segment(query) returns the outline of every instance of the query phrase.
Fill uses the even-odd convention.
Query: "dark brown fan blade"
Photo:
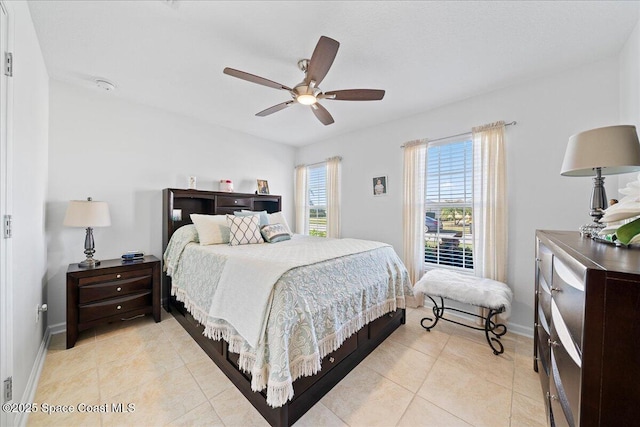
[[[309,84],[311,80],[315,81],[317,86],[323,80],[330,68],[336,56],[339,46],[339,42],[328,37],[321,36],[315,48],[308,65],[307,74],[305,82]]]
[[[292,89],[279,83],[248,73],[242,71],[227,67],[222,71],[226,74],[238,78],[251,82],[262,85],[278,89],[286,90],[291,92]]]
[[[311,105],[311,108],[313,112],[320,122],[321,122],[325,125],[329,125],[335,122],[331,115],[323,106],[318,103],[316,103]]]
[[[355,101],[363,101],[380,100],[384,98],[385,92],[384,90],[366,89],[352,89],[348,90],[342,90],[325,92],[326,99],[340,100]],[[330,97],[335,94],[335,97]]]
[[[295,102],[292,100],[282,103],[281,103],[266,109],[256,114],[256,116],[262,116],[260,117],[266,116],[279,111],[287,107],[293,103]]]

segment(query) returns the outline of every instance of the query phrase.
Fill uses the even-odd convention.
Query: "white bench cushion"
[[[511,309],[512,291],[505,283],[489,279],[472,276],[445,269],[431,269],[414,285],[414,293],[422,293],[431,296],[441,297],[482,307],[498,310],[502,307],[506,310],[502,316],[506,319],[509,317]]]

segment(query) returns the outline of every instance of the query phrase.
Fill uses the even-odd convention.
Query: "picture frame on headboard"
[[[260,194],[270,194],[269,191],[268,181],[259,179],[257,181],[257,193]]]

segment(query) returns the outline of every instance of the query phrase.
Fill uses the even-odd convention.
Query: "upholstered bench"
[[[511,311],[512,291],[505,283],[489,279],[481,278],[444,269],[431,269],[415,284],[414,293],[422,293],[433,302],[433,308],[434,318],[426,317],[421,320],[421,324],[428,332],[434,327],[440,319],[485,332],[486,339],[494,354],[498,355],[504,352],[504,347],[500,339],[507,331],[506,325],[498,322],[497,316],[507,319]],[[483,327],[476,327],[443,317],[445,309],[462,313],[481,319]],[[488,310],[486,317],[470,312],[451,307],[444,307],[444,298],[484,308]],[[440,304],[436,303],[435,297],[439,298]]]

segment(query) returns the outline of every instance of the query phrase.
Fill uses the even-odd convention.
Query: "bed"
[[[291,425],[316,403],[361,361],[405,321],[405,294],[412,293],[406,270],[391,247],[382,243],[351,239],[327,239],[296,235],[283,242],[235,246],[223,245],[199,245],[195,226],[191,224],[191,214],[224,215],[242,210],[275,213],[281,210],[281,196],[166,189],[163,193],[163,250],[165,257],[163,280],[163,304],[270,424],[278,426]]]

